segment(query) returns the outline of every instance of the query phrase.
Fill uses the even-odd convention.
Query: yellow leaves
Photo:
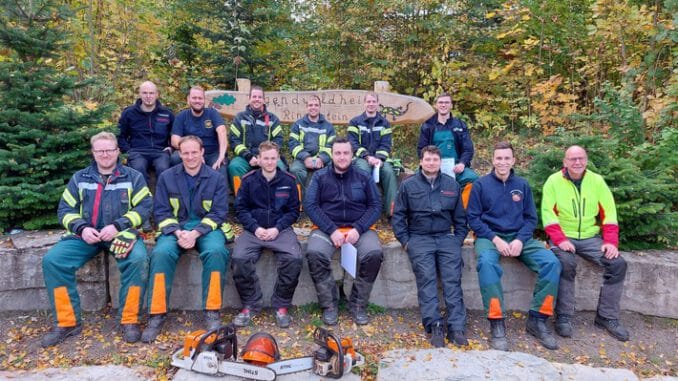
[[[495,17],[496,16],[496,12],[488,12],[485,16],[486,19],[490,19]]]

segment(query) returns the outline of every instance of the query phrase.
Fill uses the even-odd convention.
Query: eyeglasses
[[[586,162],[587,160],[587,158],[585,157],[578,157],[574,158],[566,158],[567,161],[573,163],[578,161],[581,162]]]
[[[118,151],[118,147],[114,149],[95,150],[92,150],[93,153],[97,155],[105,155],[103,154],[111,155],[117,152]]]

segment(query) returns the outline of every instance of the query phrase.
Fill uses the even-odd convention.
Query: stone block
[[[678,283],[678,253],[674,251],[623,252],[628,268],[621,309],[662,317],[678,318],[678,293],[674,292],[674,285]],[[13,236],[14,248],[0,248],[0,266],[13,276],[0,277],[0,311],[46,309],[48,305],[40,263],[45,253],[58,239],[58,235],[42,232]],[[395,241],[384,245],[384,262],[375,282],[370,302],[389,308],[418,308],[416,281],[407,255]],[[188,251],[178,262],[170,303],[171,308],[183,310],[201,310],[201,263],[195,251]],[[507,309],[526,310],[529,306],[536,276],[518,260],[511,258],[501,258],[504,274],[502,281]],[[103,255],[98,255],[78,272],[78,285],[84,310],[97,310],[105,306],[107,298]],[[579,259],[576,289],[577,310],[595,310],[602,278],[602,269]],[[462,278],[465,305],[469,310],[483,309],[478,283],[475,255],[472,247],[467,246],[462,249],[464,264]],[[257,265],[265,306],[269,306],[276,278],[276,259],[270,251],[265,251]],[[315,288],[309,273],[307,261],[305,261],[293,300],[293,305],[301,305],[317,301]],[[108,257],[109,285],[113,306],[118,307],[119,273],[114,259]],[[223,297],[225,307],[240,308],[240,303],[229,268]],[[334,279],[343,283],[344,291],[348,296],[353,279],[340,267],[338,249],[332,263]],[[305,252],[306,242],[302,240],[302,248]]]

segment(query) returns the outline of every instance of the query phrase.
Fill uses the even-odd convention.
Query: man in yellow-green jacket
[[[586,168],[588,158],[585,149],[579,146],[571,146],[566,150],[562,170],[551,175],[544,185],[541,209],[544,228],[550,240],[551,248],[561,262],[562,268],[556,306],[556,317],[555,330],[562,337],[572,337],[571,319],[575,309],[574,283],[576,272],[576,255],[603,267],[604,273],[594,325],[599,328],[607,330],[609,334],[621,341],[629,341],[629,333],[619,322],[620,303],[627,266],[625,261],[618,252],[619,234],[616,210],[612,193],[602,177]]]

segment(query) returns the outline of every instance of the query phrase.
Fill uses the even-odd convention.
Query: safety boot
[[[220,328],[222,324],[220,312],[217,310],[206,310],[204,313],[204,318],[206,327],[208,331],[213,330]]]
[[[542,345],[546,348],[552,350],[558,349],[558,345],[557,341],[549,329],[546,323],[546,319],[532,315],[528,315],[526,326],[526,331],[530,334],[537,338]]]
[[[491,330],[491,334],[490,347],[493,349],[503,351],[509,351],[508,342],[506,338],[505,329],[505,324],[503,319],[490,319]]]
[[[463,330],[450,330],[448,329],[447,337],[449,342],[452,343],[457,346],[465,346],[469,344],[468,340],[467,339]]]
[[[166,314],[152,314],[148,320],[147,326],[143,331],[141,337],[141,341],[145,343],[150,343],[154,341],[161,331],[163,325],[166,319]]]
[[[233,320],[233,324],[238,327],[246,327],[250,325],[251,321],[254,316],[254,313],[249,308],[245,307],[238,314]]]
[[[128,343],[134,343],[138,342],[141,336],[141,331],[138,324],[121,324],[122,336],[124,341]]]
[[[291,322],[291,318],[288,313],[288,309],[283,307],[277,310],[275,314],[276,322],[277,326],[281,328],[288,328]]]
[[[443,327],[440,321],[436,321],[436,322],[432,324],[431,329],[429,341],[431,345],[435,348],[441,348],[445,346],[444,331]]]
[[[610,335],[620,341],[624,342],[629,340],[630,335],[627,329],[619,323],[618,319],[608,319],[604,318],[597,314],[594,321],[594,325],[598,328],[607,330]]]
[[[559,336],[568,338],[572,336],[573,331],[571,321],[570,322],[571,317],[567,315],[557,315],[554,325],[555,331]]]
[[[365,325],[369,323],[369,318],[366,311],[365,307],[361,306],[355,306],[351,308],[351,314],[354,321],[357,325]]]
[[[324,309],[322,315],[322,319],[325,324],[329,326],[333,326],[337,324],[338,322],[338,309],[335,307],[329,307]]]
[[[82,332],[82,327],[79,323],[78,325],[71,327],[53,327],[51,331],[44,335],[41,340],[41,346],[46,347],[53,346],[62,342],[68,337],[78,335]]]

